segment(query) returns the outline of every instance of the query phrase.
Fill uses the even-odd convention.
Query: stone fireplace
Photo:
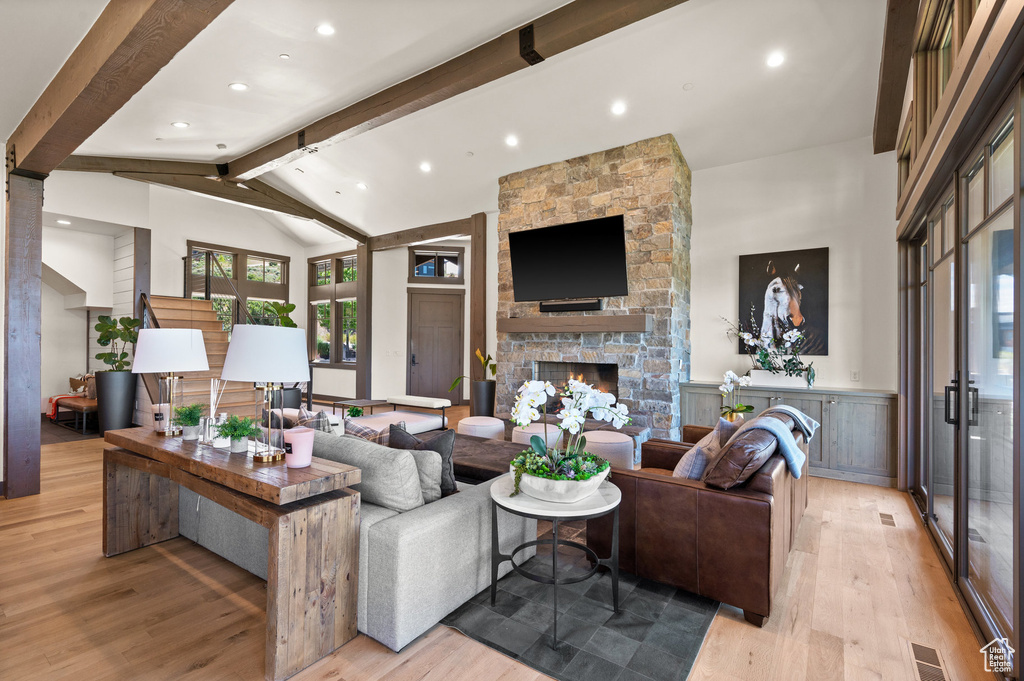
[[[609,365],[615,368],[614,389],[608,389],[630,408],[634,425],[651,429],[652,437],[680,437],[679,383],[689,379],[690,195],[690,171],[672,134],[511,174],[499,179],[497,400],[498,412],[510,412],[518,387],[526,380],[542,377],[548,363],[560,363],[550,381],[560,387],[570,374],[588,373],[570,368],[577,365]],[[540,313],[537,303],[515,303],[513,297],[508,244],[508,233],[618,214],[625,215],[628,295],[606,299],[603,311]],[[622,324],[590,318],[620,315],[646,323],[624,331]],[[566,324],[553,333],[550,329],[561,317]],[[607,373],[586,382],[609,381]]]

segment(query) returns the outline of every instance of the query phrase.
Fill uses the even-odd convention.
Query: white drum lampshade
[[[158,432],[174,435],[180,430],[173,424],[175,396],[175,391],[181,389],[181,381],[174,374],[185,372],[207,371],[209,367],[202,331],[195,329],[148,328],[139,330],[131,371],[137,374],[168,374],[160,380],[162,393],[154,406],[154,418],[158,413],[163,417],[154,424]],[[179,400],[183,400],[183,395],[179,395]]]
[[[234,325],[221,376],[222,380],[275,383],[306,382],[310,380],[309,362],[305,329],[257,325]]]
[[[132,367],[132,373],[176,373],[198,371],[205,371],[209,369],[205,345],[201,330],[191,329],[150,328],[139,330]]]

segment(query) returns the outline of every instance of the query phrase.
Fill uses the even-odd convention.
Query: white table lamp
[[[201,330],[193,329],[150,328],[139,330],[132,366],[132,374],[167,374],[160,378],[161,393],[158,397],[158,403],[163,404],[164,393],[168,397],[168,414],[163,432],[168,435],[175,435],[181,431],[173,424],[174,404],[174,395],[180,385],[180,377],[176,373],[199,371],[205,371],[209,369],[205,345]]]
[[[268,402],[271,392],[282,389],[282,384],[288,382],[308,382],[310,378],[306,334],[304,329],[274,326],[234,325],[220,380],[259,383],[265,383],[263,403],[268,415],[267,434],[270,430],[270,414]],[[272,447],[272,438],[268,433],[263,454],[257,449],[254,459],[258,461],[276,461],[284,458],[284,451]],[[261,418],[257,412],[257,422]]]

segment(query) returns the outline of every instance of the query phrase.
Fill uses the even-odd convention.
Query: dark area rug
[[[514,572],[499,580],[496,603],[492,608],[488,588],[441,621],[445,624],[500,652],[554,678],[569,681],[685,681],[701,647],[719,603],[662,584],[620,572],[619,586],[620,614],[613,613],[610,573],[600,573],[583,582],[558,587],[558,650],[551,649],[552,607],[552,586],[532,581]],[[560,578],[587,571],[588,565],[579,551],[563,548],[559,553]],[[535,574],[551,574],[550,547],[539,547],[543,551],[522,566]]]

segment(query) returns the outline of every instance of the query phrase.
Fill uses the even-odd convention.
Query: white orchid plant
[[[616,403],[616,397],[581,381],[570,379],[560,392],[562,407],[557,414],[559,421],[556,427],[560,430],[566,447],[562,450],[547,447],[548,437],[547,409],[548,398],[556,395],[557,390],[550,382],[535,380],[527,381],[519,388],[512,414],[512,421],[523,428],[543,417],[545,431],[543,439],[537,435],[531,437],[530,447],[510,463],[515,472],[515,486],[512,497],[519,493],[519,483],[524,473],[555,480],[586,480],[610,467],[605,459],[585,452],[586,441],[583,431],[588,414],[619,429],[630,421],[627,405]]]
[[[723,382],[719,387],[723,400],[723,404],[721,408],[721,415],[731,421],[739,414],[750,413],[754,409],[753,405],[748,405],[740,403],[740,389],[752,386],[752,379],[748,376],[739,376],[734,372],[730,370],[723,375]]]

